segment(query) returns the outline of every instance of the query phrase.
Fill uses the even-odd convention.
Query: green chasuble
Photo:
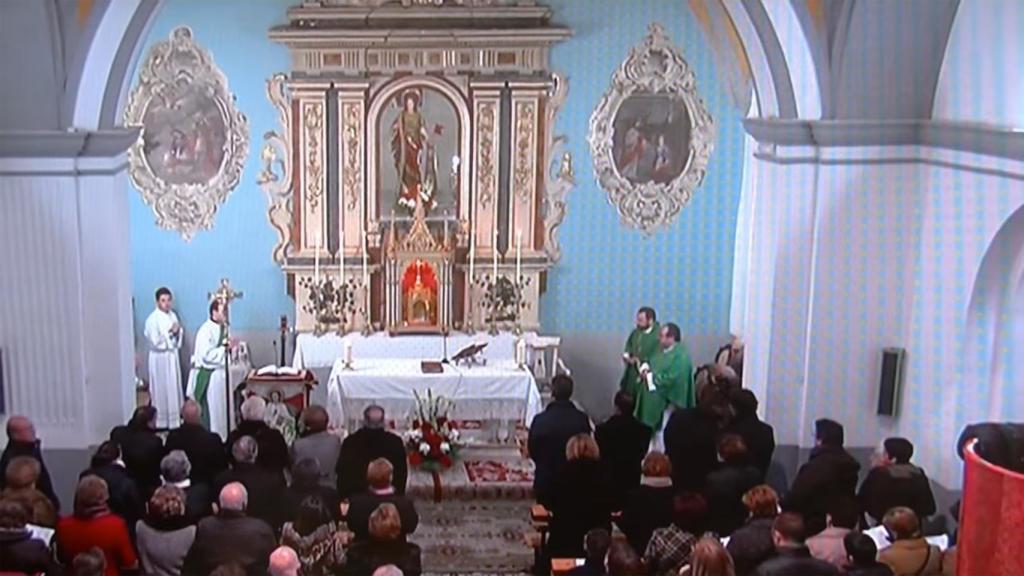
[[[209,429],[210,423],[208,400],[209,385],[211,376],[215,370],[207,368],[198,368],[196,375],[194,395],[196,402],[202,407],[202,422],[205,428]],[[227,332],[226,327],[222,324],[219,339],[222,347],[227,337]]]
[[[627,364],[620,382],[620,390],[626,391],[635,398],[637,393],[639,375],[638,370],[639,365],[650,360],[660,349],[659,340],[660,326],[655,321],[649,330],[634,329],[628,338],[624,349],[625,353],[638,358],[638,365]]]
[[[687,352],[681,344],[676,344],[669,352],[658,351],[649,361],[655,387],[655,391],[650,391],[642,379],[639,384],[635,412],[636,418],[656,431],[661,429],[663,413],[670,403],[678,408],[689,408],[695,405],[692,363]]]

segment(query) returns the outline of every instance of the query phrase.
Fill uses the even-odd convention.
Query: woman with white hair
[[[257,462],[260,466],[283,474],[290,466],[290,460],[289,447],[281,433],[269,426],[265,421],[267,410],[267,403],[261,396],[251,395],[243,402],[240,408],[242,420],[234,430],[229,434],[226,445],[233,446],[238,439],[244,436],[249,436],[255,439],[259,448]],[[234,465],[234,458],[229,459]]]
[[[161,460],[161,475],[165,486],[173,486],[183,491],[185,498],[185,518],[189,524],[196,524],[203,518],[212,514],[212,488],[207,484],[191,481],[191,463],[184,451],[178,450],[173,450]]]

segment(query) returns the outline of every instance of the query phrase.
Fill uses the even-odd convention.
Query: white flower
[[[422,438],[422,430],[420,429],[415,429],[411,431],[411,438],[418,440]]]
[[[430,445],[425,442],[421,442],[419,446],[419,451],[424,455],[425,455],[429,454],[430,450]]]
[[[442,442],[440,446],[441,451],[446,454],[450,452],[451,448],[451,445],[447,442]]]
[[[460,437],[460,434],[458,430],[453,428],[450,432],[450,436],[453,440],[457,441]]]

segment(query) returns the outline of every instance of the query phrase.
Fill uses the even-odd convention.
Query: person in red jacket
[[[124,520],[111,512],[108,506],[109,494],[106,482],[97,476],[87,475],[80,480],[75,495],[74,511],[73,515],[61,518],[58,522],[55,536],[58,558],[65,566],[71,566],[75,557],[95,547],[103,552],[106,561],[105,576],[117,576],[123,571],[135,570],[138,566],[138,560]]]

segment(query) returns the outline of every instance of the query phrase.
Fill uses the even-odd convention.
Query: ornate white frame
[[[140,192],[146,204],[152,207],[159,227],[178,232],[187,243],[198,231],[212,228],[215,213],[239,182],[249,148],[249,127],[247,117],[237,109],[234,95],[230,93],[225,75],[216,65],[208,51],[195,42],[190,28],[182,26],[174,29],[168,39],[157,43],[151,48],[140,69],[139,82],[130,95],[124,114],[125,125],[144,127],[143,120],[151,102],[173,83],[181,81],[189,82],[190,89],[205,91],[216,103],[221,113],[226,131],[224,157],[217,173],[210,181],[199,184],[174,184],[165,181],[154,172],[145,155],[142,134],[128,152],[130,168],[129,174],[133,184]],[[185,65],[174,55],[182,53],[189,55],[192,65]]]
[[[643,42],[633,47],[627,57],[613,75],[611,85],[591,116],[589,141],[596,179],[606,192],[609,202],[616,207],[624,224],[649,235],[673,222],[703,180],[714,143],[714,121],[697,92],[695,74],[679,51],[671,42],[660,24],[652,23]],[[668,183],[649,182],[636,184],[623,177],[616,167],[613,156],[614,120],[623,102],[635,92],[667,95],[682,102],[686,107],[691,123],[689,158],[680,174]],[[653,57],[660,57],[661,67],[649,65]]]

